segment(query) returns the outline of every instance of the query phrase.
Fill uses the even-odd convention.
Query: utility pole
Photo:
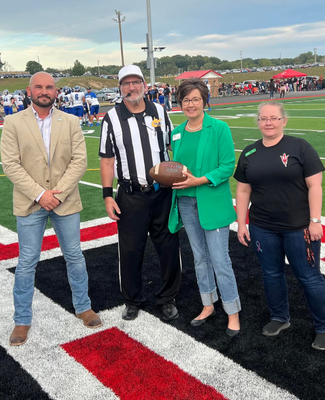
[[[150,81],[151,85],[155,85],[155,67],[154,52],[153,47],[152,32],[151,19],[151,15],[150,0],[146,0],[147,8],[147,20],[148,34],[147,38],[148,54],[148,62],[150,70]]]
[[[99,64],[99,60],[97,60],[98,66],[98,78],[100,75],[100,71]]]
[[[280,67],[282,62],[281,60],[281,57],[282,53],[280,53]]]
[[[37,55],[38,61],[39,64],[40,62],[39,55]]]
[[[242,66],[242,55],[243,51],[240,51],[241,67],[241,71],[243,67]]]
[[[316,61],[317,59],[317,48],[314,48],[314,63],[318,62]]]
[[[122,20],[121,17],[122,13],[119,11],[115,10],[115,12],[117,16],[118,19],[114,19],[113,17],[113,21],[118,22],[119,26],[120,44],[121,51],[121,55],[122,67],[124,67],[124,60],[123,49],[122,32],[121,27],[121,23],[125,21],[125,17],[124,16]]]

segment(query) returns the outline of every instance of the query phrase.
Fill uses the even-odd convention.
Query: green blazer
[[[233,205],[229,182],[229,177],[232,176],[235,165],[235,157],[234,146],[231,133],[228,126],[225,122],[217,120],[205,114],[199,143],[197,153],[196,170],[191,172],[197,177],[205,176],[210,182],[210,183],[196,187],[196,194],[199,218],[202,228],[206,230],[212,230],[227,226],[236,220],[236,214]],[[173,190],[172,205],[169,217],[169,230],[173,233],[177,232],[183,225],[179,214],[176,194],[176,190]],[[171,141],[173,153],[173,160],[178,161],[178,153],[181,145],[186,123],[185,122],[172,131],[171,137]],[[176,134],[180,134],[180,138],[175,138]]]

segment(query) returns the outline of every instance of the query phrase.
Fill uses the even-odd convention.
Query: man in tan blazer
[[[85,326],[95,328],[102,326],[100,318],[92,311],[88,291],[88,278],[85,261],[80,246],[80,212],[82,208],[78,187],[78,183],[86,170],[87,161],[85,141],[77,117],[56,110],[53,106],[56,96],[56,87],[52,76],[44,72],[34,74],[27,89],[28,96],[31,96],[32,106],[22,112],[5,118],[1,144],[1,154],[4,172],[14,185],[13,200],[13,207],[16,218],[20,253],[15,274],[14,297],[15,311],[14,315],[15,327],[10,337],[10,345],[17,346],[26,342],[32,319],[32,301],[34,289],[34,279],[36,266],[39,260],[44,231],[49,217],[56,233],[66,262],[69,282],[72,292],[72,298],[77,317],[82,319]]]

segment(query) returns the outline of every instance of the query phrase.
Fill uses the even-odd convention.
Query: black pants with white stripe
[[[181,265],[178,235],[170,233],[168,229],[168,218],[171,205],[172,189],[162,189],[156,192],[153,191],[148,193],[136,192],[132,195],[125,193],[123,187],[119,187],[116,197],[116,201],[121,211],[120,218],[118,222],[119,255],[120,263],[120,282],[122,294],[127,304],[131,304],[140,306],[147,301],[142,291],[142,266],[145,248],[149,231],[152,241],[157,251],[160,263],[162,286],[160,291],[156,296],[158,304],[174,303],[175,299],[179,292],[181,280]]]

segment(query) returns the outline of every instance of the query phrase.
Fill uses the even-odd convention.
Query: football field
[[[289,118],[285,131],[286,134],[303,138],[312,144],[317,151],[324,164],[325,158],[325,97],[316,97],[318,98],[293,99],[282,101]],[[80,189],[84,210],[81,214],[82,221],[107,216],[102,199],[99,167],[100,159],[98,155],[100,132],[100,126],[82,127],[86,141],[88,154],[88,168],[80,184]],[[231,129],[236,153],[237,161],[242,150],[248,145],[261,138],[256,122],[256,115],[259,102],[253,102],[240,104],[236,103],[224,105],[214,106],[209,114],[215,118],[225,121]],[[0,211],[0,225],[15,231],[15,219],[12,215],[12,186],[4,174],[0,163],[0,185],[3,196],[2,207]],[[186,119],[182,112],[176,112],[169,114],[174,126],[181,124]],[[235,199],[236,181],[231,177],[231,186],[233,197]],[[323,213],[324,211],[325,196],[323,196]]]
[[[27,343],[17,348],[9,345],[9,336],[13,326],[13,302],[12,293],[15,269],[19,252],[15,218],[12,214],[12,183],[5,177],[0,163],[1,208],[0,212],[0,305],[2,312],[0,328],[0,399],[85,400],[319,400],[324,398],[324,352],[314,350],[311,346],[314,336],[311,317],[303,292],[291,270],[287,267],[287,279],[292,327],[275,338],[267,338],[261,334],[262,328],[270,319],[264,293],[261,269],[251,248],[240,245],[236,236],[236,222],[230,225],[229,251],[237,281],[242,306],[240,335],[233,340],[225,335],[227,320],[220,301],[215,303],[216,316],[200,327],[194,328],[189,323],[202,309],[196,278],[192,254],[184,228],[179,232],[182,261],[182,286],[177,302],[181,317],[169,323],[163,321],[160,309],[155,305],[155,296],[161,285],[159,262],[153,244],[148,240],[143,265],[143,290],[148,300],[135,321],[125,321],[121,318],[124,302],[119,289],[119,273],[117,225],[107,217],[102,196],[98,155],[100,126],[83,128],[88,154],[88,168],[79,185],[83,207],[81,214],[81,245],[86,261],[89,278],[89,293],[93,308],[103,320],[103,327],[97,330],[86,329],[75,317],[64,260],[53,230],[49,224],[45,233],[40,260],[36,270],[32,325]],[[304,138],[313,145],[324,163],[325,155],[325,97],[283,101],[290,120],[284,133]],[[231,128],[237,159],[245,147],[261,137],[255,121],[258,102],[215,106],[209,114],[213,117],[225,121]],[[169,115],[175,127],[186,120],[181,112],[176,111]],[[325,272],[325,239],[321,251],[321,271]],[[235,198],[236,181],[231,177],[232,194]],[[322,216],[323,230],[325,220]]]

